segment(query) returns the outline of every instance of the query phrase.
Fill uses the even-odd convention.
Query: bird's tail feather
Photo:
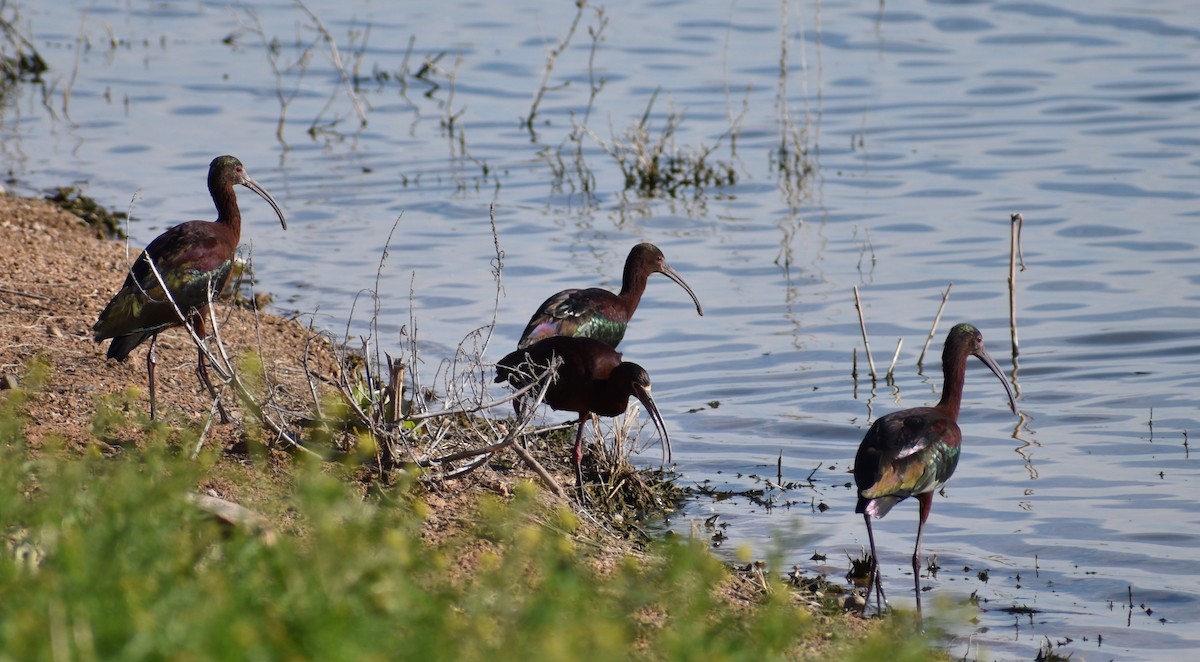
[[[107,352],[107,357],[119,361],[124,361],[132,351],[151,335],[147,333],[136,333],[128,335],[113,337]]]
[[[865,513],[876,519],[882,518],[890,511],[893,506],[905,497],[891,496],[889,495],[867,499],[860,496],[855,513]]]

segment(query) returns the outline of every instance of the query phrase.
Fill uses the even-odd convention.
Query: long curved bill
[[[982,361],[996,376],[1003,384],[1007,394],[1011,410],[1015,414],[1018,412],[1015,404],[1015,396],[1008,380],[1004,375],[999,367],[985,349],[981,346],[978,352],[973,354]]]
[[[700,316],[703,316],[704,314],[701,304],[697,296],[690,287],[676,271],[667,264],[663,263],[660,272],[681,286],[689,295],[692,299]]]
[[[657,428],[662,442],[664,464],[670,464],[671,460],[671,449],[669,437],[666,430],[664,422],[650,394],[650,388],[635,385],[633,390],[635,396],[642,404],[649,414]]]
[[[288,229],[286,219],[280,207],[273,197],[247,173],[243,172],[243,180],[241,184],[249,188],[260,196],[269,203],[277,215],[284,230]]]

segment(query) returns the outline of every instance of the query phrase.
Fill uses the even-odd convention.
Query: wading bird
[[[218,213],[217,221],[192,220],[173,226],[154,239],[139,256],[130,269],[121,288],[107,304],[93,327],[96,342],[112,338],[106,357],[122,361],[147,338],[151,340],[147,360],[151,419],[156,418],[155,377],[157,333],[183,323],[172,304],[172,298],[200,338],[206,337],[205,324],[209,302],[223,290],[230,276],[241,231],[241,215],[236,198],[234,185],[245,186],[265,199],[277,214],[284,229],[288,226],[280,207],[270,194],[251,178],[238,158],[226,155],[214,159],[209,166],[208,187]],[[218,395],[208,376],[204,352],[200,350],[196,375],[214,398]],[[219,405],[223,423],[229,420],[224,408]],[[164,290],[153,270],[158,272],[166,286]]]
[[[943,351],[944,385],[940,401],[934,407],[918,407],[890,413],[876,420],[863,439],[856,455],[853,474],[859,495],[855,512],[863,514],[871,548],[871,572],[868,587],[868,603],[872,586],[876,593],[877,610],[885,601],[871,522],[871,517],[882,518],[898,502],[910,496],[915,496],[919,504],[919,523],[912,561],[918,620],[921,616],[920,559],[923,529],[931,510],[934,493],[944,485],[954,472],[959,459],[962,437],[957,421],[960,409],[968,356],[978,357],[1003,383],[1013,412],[1016,408],[1012,388],[984,347],[982,335],[973,325],[957,324],[948,334]]]
[[[578,412],[579,416],[573,457],[578,492],[583,499],[582,454],[584,427],[591,414],[613,417],[625,412],[630,396],[636,397],[644,406],[658,430],[662,442],[664,463],[670,463],[670,443],[663,420],[651,396],[650,378],[645,369],[634,363],[622,361],[621,354],[604,343],[594,339],[553,336],[508,354],[497,363],[496,383],[508,381],[515,388],[522,388],[531,383],[550,366],[556,356],[561,362],[545,394],[545,402],[555,410]]]
[[[677,272],[667,263],[661,249],[649,243],[640,243],[632,248],[625,263],[621,290],[618,295],[601,288],[567,289],[549,297],[531,318],[518,343],[518,348],[523,349],[545,338],[559,336],[594,338],[614,348],[619,344],[646,288],[648,278],[653,273],[662,273],[683,287],[695,303],[698,314],[703,316],[703,309],[696,295]]]

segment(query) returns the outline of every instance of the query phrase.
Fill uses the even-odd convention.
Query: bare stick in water
[[[935,337],[936,330],[948,299],[952,286],[952,281],[942,295],[942,299],[930,330],[918,360],[917,365],[919,371],[923,370],[923,360],[931,341]]]
[[[864,341],[864,347],[871,377],[874,382],[877,378],[877,374],[871,353],[868,337],[865,325],[864,315],[857,286],[854,286],[853,290],[855,299],[855,303],[858,314],[862,336]]]
[[[1019,353],[1016,313],[1015,288],[1016,268],[1019,255],[1022,272],[1025,268],[1023,257],[1023,252],[1020,246],[1020,235],[1023,224],[1023,217],[1021,213],[1012,213],[1011,218],[1010,266],[1009,282],[1010,320],[1010,326],[1012,346],[1012,354],[1014,362]]]
[[[903,342],[903,338],[899,338],[895,351],[885,377],[888,381],[893,378],[894,369],[900,353]]]

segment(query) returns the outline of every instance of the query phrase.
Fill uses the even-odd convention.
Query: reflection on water
[[[18,192],[76,182],[102,203],[141,218],[129,228],[136,244],[183,219],[212,217],[203,174],[215,153],[236,153],[287,209],[291,230],[276,237],[266,205],[246,199],[245,243],[252,248],[259,285],[336,333],[345,330],[355,294],[374,287],[387,233],[397,227],[381,278],[379,337],[386,349],[417,335],[431,367],[494,315],[492,204],[504,263],[496,352],[515,340],[530,310],[550,292],[584,283],[617,289],[624,256],[637,241],[654,241],[696,290],[707,312],[699,320],[672,288],[651,286],[621,348],[649,368],[684,480],[746,491],[767,478],[814,485],[767,492],[776,505],[698,501],[679,527],[715,512],[730,524],[725,550],[747,545],[763,555],[782,539],[789,562],[838,576],[866,542],[847,471],[861,436],[875,416],[937,400],[941,386],[936,347],[952,323],[970,320],[996,349],[1007,340],[1011,213],[1022,212],[1025,269],[1015,279],[1021,355],[1000,361],[1020,391],[1018,423],[975,365],[967,375],[963,458],[926,529],[925,548],[943,568],[929,584],[931,602],[980,600],[977,625],[952,612],[952,655],[1029,659],[1047,639],[1084,658],[1162,659],[1200,646],[1197,486],[1186,434],[1196,429],[1197,239],[1200,102],[1200,5],[1158,2],[1131,7],[1106,0],[1070,9],[1041,3],[919,3],[900,8],[852,3],[615,3],[576,10],[572,3],[392,9],[372,2],[309,1],[315,18],[288,4],[89,7],[53,0],[21,8],[52,71],[43,87],[23,83],[0,104],[0,146]],[[651,200],[626,191],[616,149],[640,127],[647,141],[733,166],[738,182],[722,189]],[[904,503],[878,526],[892,603],[903,607],[916,508]],[[852,289],[858,286],[876,361],[885,365],[903,338],[892,381],[867,378]],[[922,370],[916,359],[950,283],[944,318]],[[555,58],[531,127],[525,127],[550,55]],[[360,77],[347,87],[323,34],[337,40],[342,70]],[[349,326],[352,337],[368,328],[360,308]]]

